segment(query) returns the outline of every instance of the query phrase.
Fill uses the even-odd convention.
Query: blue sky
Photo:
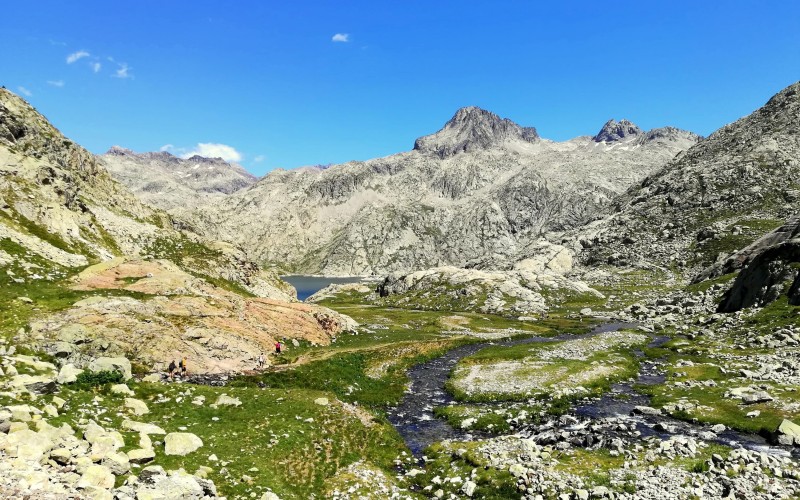
[[[154,151],[168,144],[177,155],[197,151],[235,159],[259,176],[271,169],[369,159],[411,149],[415,137],[437,131],[460,106],[477,105],[527,126],[535,126],[543,137],[559,140],[595,133],[608,118],[628,118],[646,129],[670,124],[705,135],[761,106],[778,91],[800,78],[800,1],[645,2],[423,1],[254,2],[238,1],[42,1],[6,2],[0,24],[4,48],[0,53],[0,83],[23,95],[69,137],[96,153],[117,144],[139,151]]]

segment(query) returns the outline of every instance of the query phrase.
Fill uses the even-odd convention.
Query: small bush
[[[95,387],[110,384],[117,384],[123,382],[123,377],[122,373],[115,371],[102,371],[94,372],[87,370],[85,370],[77,376],[76,385],[88,387]]]

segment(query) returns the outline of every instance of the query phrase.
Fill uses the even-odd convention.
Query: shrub
[[[94,372],[87,370],[85,370],[77,376],[75,384],[79,386],[91,387],[104,386],[102,385],[122,383],[123,378],[122,373],[115,371],[102,371]]]

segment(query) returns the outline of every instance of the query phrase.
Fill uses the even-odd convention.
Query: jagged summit
[[[508,119],[501,118],[493,113],[474,106],[460,108],[439,132],[418,138],[415,142],[414,149],[423,152],[435,154],[441,158],[445,158],[460,153],[487,149],[511,140],[527,142],[534,142],[539,139],[536,129],[531,127],[523,127]]]
[[[623,119],[618,122],[613,119],[611,119],[606,122],[598,133],[598,134],[593,137],[594,142],[616,142],[633,136],[637,136],[644,133],[641,129],[633,123],[625,119]]]

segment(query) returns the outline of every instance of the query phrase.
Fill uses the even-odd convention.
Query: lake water
[[[297,291],[297,295],[299,300],[303,301],[318,291],[332,284],[356,283],[361,281],[362,277],[334,277],[316,276],[294,275],[289,275],[285,276],[281,276],[282,279],[294,286]]]

